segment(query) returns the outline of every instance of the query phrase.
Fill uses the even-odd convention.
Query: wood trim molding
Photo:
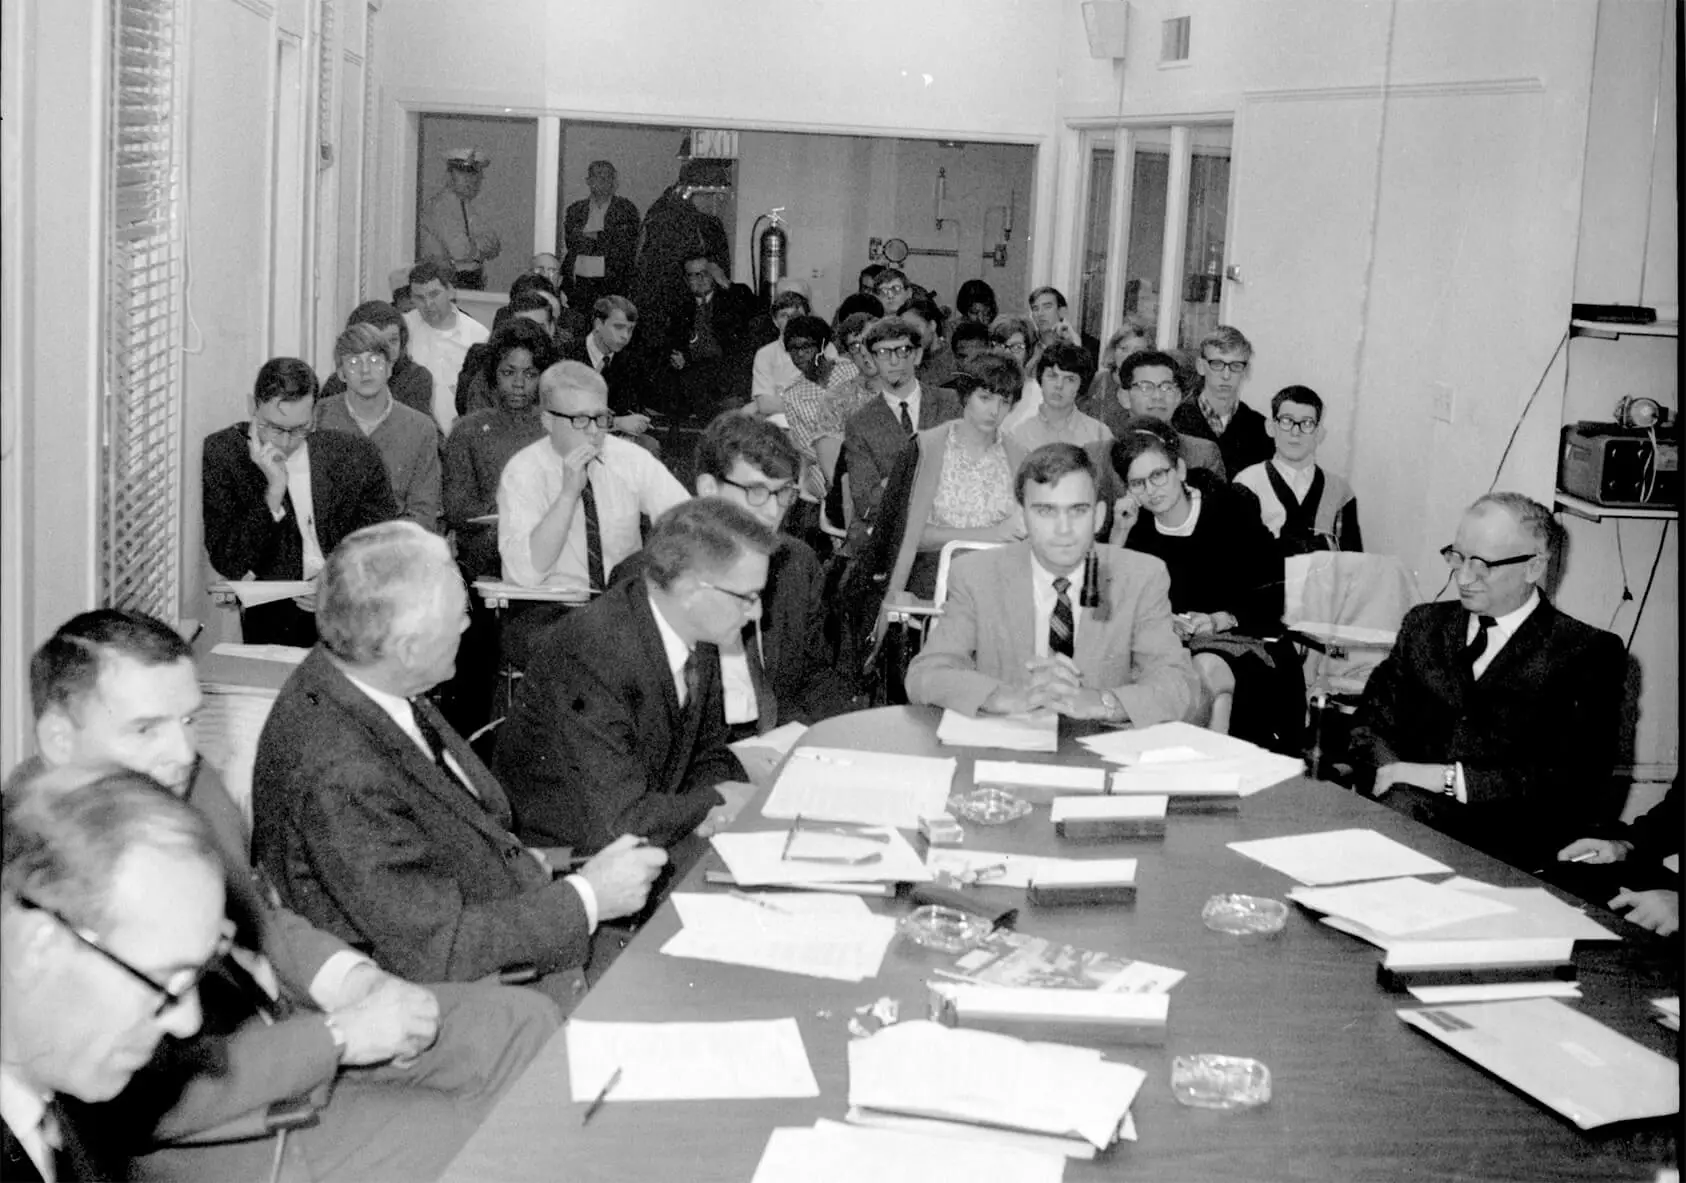
[[[1252,103],[1273,102],[1333,101],[1385,98],[1431,98],[1544,93],[1545,83],[1540,77],[1517,77],[1512,78],[1452,80],[1433,82],[1364,86],[1243,91],[1242,98]]]
[[[274,19],[276,12],[275,5],[267,0],[231,0],[237,5],[244,8],[267,21]]]

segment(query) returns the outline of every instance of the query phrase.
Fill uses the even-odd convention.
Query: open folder
[[[1533,998],[1397,1011],[1402,1020],[1530,1096],[1585,1131],[1620,1121],[1669,1116],[1679,1111],[1679,1068],[1674,1062],[1554,999]]]

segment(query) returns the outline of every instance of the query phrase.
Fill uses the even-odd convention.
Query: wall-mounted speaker
[[[1085,26],[1091,57],[1099,59],[1124,59],[1126,51],[1129,4],[1125,0],[1086,0],[1082,5]]]

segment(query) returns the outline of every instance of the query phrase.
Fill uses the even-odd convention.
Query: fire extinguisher
[[[777,281],[786,274],[788,254],[788,235],[782,227],[784,207],[777,207],[768,214],[757,217],[757,226],[764,219],[770,223],[761,234],[756,249],[757,274],[760,298],[763,304],[771,304]]]

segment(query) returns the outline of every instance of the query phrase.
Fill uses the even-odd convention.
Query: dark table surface
[[[1065,1179],[1132,1178],[1160,1181],[1369,1180],[1647,1180],[1677,1160],[1676,1118],[1586,1134],[1401,1022],[1395,1008],[1417,1004],[1375,984],[1379,951],[1293,907],[1284,931],[1272,937],[1231,938],[1203,927],[1200,907],[1215,892],[1243,892],[1282,898],[1294,881],[1225,848],[1232,841],[1340,828],[1374,828],[1484,883],[1537,887],[1539,881],[1347,790],[1301,778],[1246,798],[1234,813],[1172,815],[1164,839],[1078,845],[1055,837],[1045,805],[1005,827],[965,826],[968,848],[1139,859],[1135,906],[1034,909],[1015,888],[979,888],[984,897],[1020,907],[1018,931],[1188,971],[1172,993],[1166,1046],[1107,1051],[1149,1074],[1133,1108],[1140,1137],[1091,1162],[1071,1161]],[[772,1128],[845,1115],[847,1023],[854,1010],[885,996],[899,999],[902,1017],[924,1017],[928,971],[951,960],[897,939],[875,980],[847,983],[663,956],[658,949],[680,927],[672,903],[665,903],[576,1011],[581,1020],[654,1021],[796,1018],[822,1095],[801,1100],[608,1103],[582,1128],[584,1106],[570,1101],[565,1037],[554,1039],[453,1163],[446,1180],[749,1180]],[[1648,999],[1679,992],[1681,947],[1595,909],[1596,918],[1626,939],[1576,947],[1583,998],[1568,1003],[1679,1062],[1679,1037],[1651,1019]],[[811,728],[800,744],[960,757],[956,789],[970,788],[971,757],[1096,764],[1064,731],[1058,756],[940,747],[931,708],[884,708],[834,719]],[[1257,1110],[1231,1113],[1184,1108],[1170,1094],[1169,1061],[1190,1052],[1217,1052],[1259,1058],[1273,1073],[1273,1100]],[[784,826],[761,817],[757,797],[733,828],[753,830]],[[701,885],[710,855],[680,883],[683,890],[724,890]],[[910,907],[900,900],[868,900],[874,909],[900,915]]]

